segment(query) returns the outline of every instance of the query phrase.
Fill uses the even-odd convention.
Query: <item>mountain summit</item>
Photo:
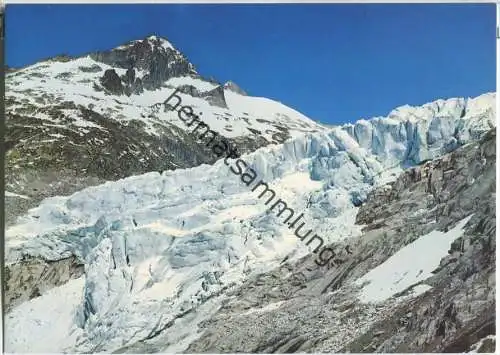
[[[187,59],[184,55],[172,46],[168,40],[157,36],[150,36],[142,40],[135,40],[108,51],[98,52],[90,54],[90,58],[115,68],[119,68],[127,70],[125,76],[121,77],[122,82],[129,90],[121,88],[118,81],[119,76],[114,69],[108,69],[104,74],[102,83],[105,88],[116,94],[125,93],[129,95],[132,93],[140,94],[143,90],[151,90],[158,89],[170,78],[188,75],[192,75],[197,76],[195,68]]]

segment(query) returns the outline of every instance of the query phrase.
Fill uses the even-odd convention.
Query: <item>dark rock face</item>
[[[200,97],[201,94],[200,93],[194,86],[190,85],[183,85],[176,88],[181,92],[189,95],[195,97]]]
[[[199,77],[194,67],[183,54],[171,47],[166,40],[155,36],[151,36],[141,41],[135,41],[109,51],[92,53],[90,56],[95,60],[117,68],[127,69],[126,73],[119,77],[114,69],[107,70],[101,80],[102,87],[109,93],[116,95],[126,95],[139,94],[147,90],[155,90],[163,86],[166,81],[173,77],[186,76]],[[193,85],[185,85],[178,87],[180,91],[195,97],[205,98],[210,104],[227,109],[224,93],[224,89],[228,89],[243,95],[247,94],[233,82],[227,82],[224,86],[220,85],[211,91],[201,93]],[[139,71],[145,74],[141,77],[136,76]],[[215,80],[205,79],[211,82],[218,84]],[[97,86],[96,90],[103,89]]]
[[[85,67],[81,66],[79,68],[80,71],[84,72],[93,73],[99,72],[103,69],[98,65],[93,65],[89,67]]]
[[[128,72],[125,80],[129,85],[130,89],[126,90],[128,92],[140,92],[139,86],[146,90],[154,90],[160,87],[167,80],[174,77],[192,74],[196,74],[194,66],[181,53],[165,44],[167,40],[153,36],[140,41],[135,41],[127,45],[119,47],[109,51],[92,53],[91,56],[94,60],[107,64],[111,66],[130,70],[134,69],[147,72],[142,79],[141,85],[133,80],[135,72]]]
[[[135,79],[135,69],[131,68],[130,68],[126,71],[125,75],[122,76],[121,79],[124,83],[129,85],[134,83]]]
[[[201,97],[205,98],[210,104],[224,108],[228,108],[225,99],[224,92],[224,88],[221,86],[219,86],[214,89],[202,94]]]
[[[123,94],[124,89],[120,78],[114,69],[109,69],[105,71],[104,75],[101,79],[100,81],[103,87],[109,92],[113,94],[119,95]]]
[[[133,94],[139,94],[143,92],[143,88],[142,81],[141,79],[136,77],[135,74],[135,70],[134,68],[131,68],[127,69],[126,74],[121,77],[121,81],[122,81],[124,87],[123,90],[125,94],[125,95],[129,96]]]
[[[225,100],[224,87],[220,85],[213,89],[207,92],[201,92],[195,87],[191,85],[183,85],[176,88],[181,92],[189,95],[195,97],[203,98],[207,100],[211,105],[217,106],[223,108],[228,108]]]

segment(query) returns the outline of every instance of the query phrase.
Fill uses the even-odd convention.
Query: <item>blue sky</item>
[[[8,5],[6,11],[6,61],[9,66],[23,66],[60,53],[79,55],[92,51],[112,48],[124,42],[154,34],[165,37],[188,57],[202,75],[211,76],[222,82],[232,80],[252,95],[269,97],[282,102],[319,121],[335,124],[387,114],[391,109],[404,104],[419,105],[436,99],[460,96],[475,96],[495,89],[495,4],[383,4],[189,5],[76,5]]]

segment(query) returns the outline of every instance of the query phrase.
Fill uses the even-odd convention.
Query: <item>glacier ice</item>
[[[158,351],[169,349],[176,343],[179,352],[195,331],[181,321],[188,314],[201,322],[212,311],[196,312],[212,301],[210,310],[214,311],[224,292],[254,274],[276,267],[285,257],[298,258],[310,252],[293,234],[241,180],[233,174],[222,159],[213,165],[159,173],[153,172],[85,189],[70,196],[49,198],[33,209],[6,232],[7,262],[16,262],[24,253],[53,260],[74,254],[85,264],[85,278],[81,302],[75,317],[75,325],[80,327],[78,338],[65,350],[83,352],[119,350],[145,339],[152,339],[170,326],[169,337]],[[290,207],[304,212],[304,220],[328,242],[346,240],[360,234],[360,227],[354,224],[357,208],[372,188],[394,177],[402,168],[439,156],[456,147],[477,138],[495,124],[494,94],[486,94],[477,98],[440,100],[420,107],[403,106],[391,112],[388,117],[363,120],[326,131],[300,135],[280,145],[265,147],[243,157]],[[23,351],[14,340],[7,338],[7,350]],[[6,326],[20,318],[6,320]]]

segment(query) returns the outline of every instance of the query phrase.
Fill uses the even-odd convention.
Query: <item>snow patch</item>
[[[21,304],[5,315],[4,321],[5,343],[5,350],[9,353],[25,353],[29,352],[46,353],[62,353],[66,347],[75,343],[77,337],[81,331],[75,324],[76,309],[82,300],[84,283],[84,277],[71,280],[64,285],[51,289],[41,296]]]
[[[355,284],[362,285],[368,282],[362,289],[358,297],[361,301],[366,303],[373,302],[382,302],[407,288],[432,276],[432,271],[436,269],[439,265],[440,260],[447,255],[451,242],[463,235],[463,229],[472,216],[472,215],[460,220],[455,227],[447,232],[443,232],[435,230],[419,238],[401,249],[383,263],[355,281]],[[423,285],[414,290],[416,295],[428,290],[427,285]]]
[[[5,196],[8,197],[16,197],[24,199],[29,199],[31,198],[25,195],[15,193],[7,191],[5,191]]]

